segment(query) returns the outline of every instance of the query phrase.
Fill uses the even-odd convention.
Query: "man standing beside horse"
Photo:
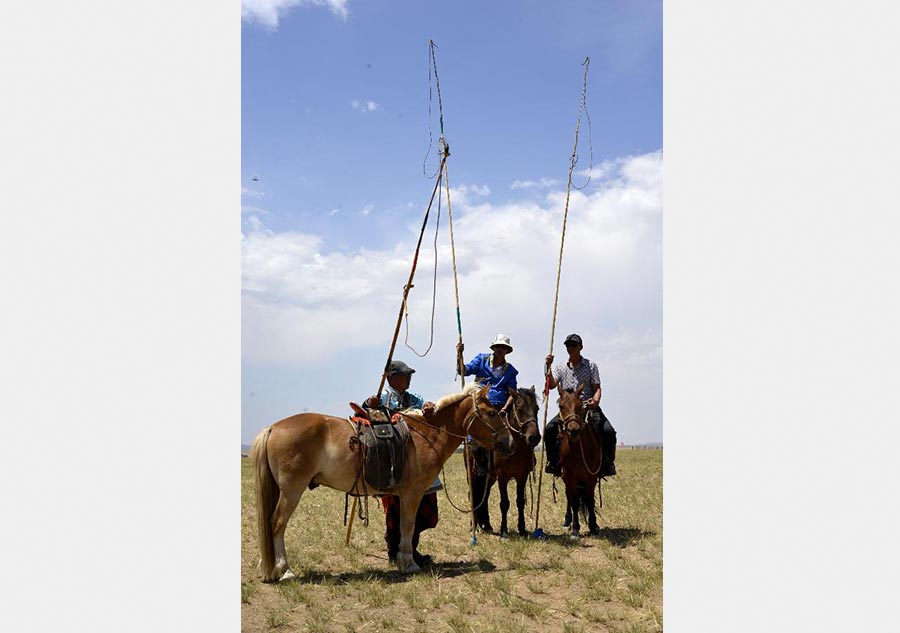
[[[581,355],[583,346],[581,337],[577,334],[571,334],[563,341],[570,359],[565,363],[558,364],[548,376],[548,386],[551,390],[559,385],[564,390],[574,390],[583,385],[580,397],[586,404],[588,420],[601,440],[602,452],[602,461],[600,476],[605,477],[615,475],[616,432],[600,408],[601,386],[597,364]],[[558,476],[562,473],[559,460],[558,434],[560,419],[558,414],[545,427],[544,444],[547,455],[546,473]],[[551,354],[546,357],[546,365],[551,366],[555,356]]]
[[[412,408],[420,409],[426,417],[433,416],[436,404],[425,400],[420,394],[408,391],[411,381],[411,376],[415,371],[402,361],[396,360],[390,363],[385,374],[388,385],[382,392],[380,397],[372,395],[365,403],[370,407],[384,406],[392,413]],[[441,487],[441,481],[437,478],[432,486],[423,497],[417,512],[413,542],[413,559],[418,566],[429,565],[432,561],[431,556],[418,553],[418,545],[421,532],[436,527],[438,519],[437,492]],[[399,497],[395,495],[382,496],[386,519],[385,541],[390,562],[395,562],[401,539]]]

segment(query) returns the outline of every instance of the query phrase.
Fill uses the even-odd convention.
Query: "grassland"
[[[502,542],[497,536],[479,533],[475,547],[470,545],[469,515],[454,511],[443,492],[439,493],[440,520],[437,528],[423,533],[419,550],[434,557],[434,564],[419,574],[404,576],[388,563],[383,541],[384,519],[379,503],[370,499],[371,524],[366,527],[356,518],[350,547],[344,546],[344,493],[320,487],[305,494],[287,529],[286,540],[289,562],[299,578],[274,585],[260,583],[255,572],[258,559],[253,477],[249,459],[242,459],[242,564],[241,571],[242,631],[376,632],[380,631],[521,633],[539,631],[574,633],[585,631],[662,631],[662,450],[620,450],[617,459],[619,474],[603,484],[603,508],[598,512],[602,535],[571,542],[562,526],[565,508],[561,484],[554,504],[551,477],[544,475],[540,515],[547,541],[514,537]],[[456,506],[467,507],[465,477],[461,455],[453,455],[446,465],[447,490]],[[495,490],[490,501],[492,524],[499,528],[499,497]],[[511,483],[510,525],[515,527],[514,487]],[[525,519],[529,530],[534,528],[533,516]]]

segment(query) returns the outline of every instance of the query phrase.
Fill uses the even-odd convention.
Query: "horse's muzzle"
[[[500,456],[506,457],[512,454],[515,446],[514,441],[511,435],[507,435],[495,443],[495,450],[502,455]]]
[[[540,443],[541,437],[539,433],[534,433],[534,434],[527,436],[526,440],[530,448],[534,448]]]

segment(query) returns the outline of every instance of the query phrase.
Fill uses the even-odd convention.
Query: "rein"
[[[601,457],[600,464],[594,472],[587,463],[583,441],[579,441],[583,463],[588,473],[592,476],[598,475],[602,467],[602,459]],[[580,427],[583,430],[586,426],[590,428],[590,424],[588,421],[589,412],[585,411],[583,420],[581,420]],[[571,420],[578,420],[579,418],[578,414],[573,413],[563,419],[562,422],[565,423]],[[563,426],[561,432],[569,435],[569,431]],[[598,449],[599,447],[599,438],[594,438],[598,443]]]

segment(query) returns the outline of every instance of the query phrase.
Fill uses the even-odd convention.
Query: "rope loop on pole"
[[[577,161],[577,151],[582,111],[585,111],[586,101],[587,75],[591,58],[587,57],[583,63],[584,73],[582,90],[575,130],[573,151],[570,160],[566,197],[558,261],[558,266],[548,356],[553,355],[553,346],[555,335],[559,292],[566,231],[573,172]],[[546,426],[548,411],[548,405],[551,367],[548,362],[545,366],[545,385],[543,395],[543,410],[542,437],[546,438]],[[546,446],[541,452],[540,468],[538,474],[538,489],[534,536],[543,535],[539,527],[542,476],[544,468],[544,457]]]

